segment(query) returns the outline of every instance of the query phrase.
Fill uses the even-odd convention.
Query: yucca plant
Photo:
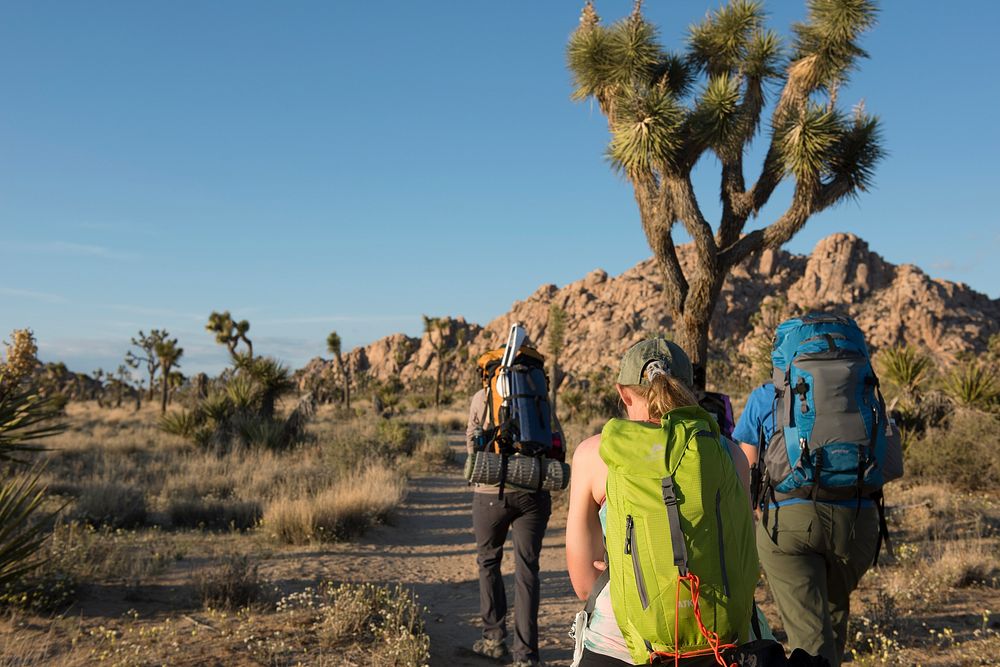
[[[906,401],[912,401],[918,397],[926,387],[933,369],[932,358],[909,345],[898,345],[882,351],[878,356],[879,375],[880,379],[888,383],[900,393],[900,398]]]
[[[632,185],[644,232],[665,283],[662,293],[679,342],[693,358],[698,386],[704,388],[709,324],[726,275],[754,252],[782,247],[814,215],[869,188],[882,153],[879,121],[859,104],[850,114],[837,106],[838,91],[865,54],[858,41],[874,24],[878,8],[873,0],[807,0],[807,21],[794,25],[790,49],[764,23],[765,14],[760,1],[731,0],[690,29],[683,54],[663,49],[654,26],[645,20],[638,0],[630,16],[604,27],[592,2],[588,0],[567,48],[568,65],[574,80],[574,100],[594,100],[607,119],[611,136],[606,157]],[[706,153],[713,153],[721,165],[721,215],[714,226],[703,214],[692,183],[691,172]],[[784,212],[759,229],[745,231],[749,217],[758,215],[785,179],[794,180],[791,200]],[[762,126],[766,127],[768,147],[756,181],[747,184],[743,157]],[[694,242],[695,260],[682,265],[674,243],[674,227],[679,223]],[[778,91],[774,101],[768,101],[768,90]],[[770,122],[761,123],[767,109]]]
[[[59,433],[64,430],[64,426],[55,420],[60,414],[57,402],[39,396],[29,389],[18,388],[8,391],[0,391],[0,462],[27,463],[21,454],[40,451],[44,449],[37,441]]]
[[[39,482],[40,472],[37,468],[26,474],[17,475],[17,468],[28,464],[23,454],[44,449],[37,441],[62,431],[65,426],[53,420],[59,412],[56,402],[39,396],[27,383],[38,364],[33,333],[26,329],[13,331],[11,344],[6,345],[5,359],[0,364],[0,463],[6,464],[7,477],[0,487],[0,588],[13,582],[37,566],[38,562],[33,558],[48,535],[47,527],[53,516],[38,517],[38,511],[44,499],[44,491]]]
[[[190,439],[194,437],[198,429],[204,424],[205,420],[204,414],[198,411],[192,410],[177,410],[161,415],[159,422],[159,428],[164,432],[184,438]]]
[[[261,396],[261,392],[258,386],[250,376],[245,374],[238,374],[229,380],[225,387],[225,395],[228,400],[227,411],[229,406],[240,411],[251,411],[257,406]]]
[[[953,402],[962,407],[975,409],[986,410],[993,406],[1000,394],[1000,380],[995,369],[983,363],[970,362],[955,366],[946,376],[943,384],[945,393]]]
[[[52,516],[40,519],[37,515],[45,497],[44,488],[39,484],[40,471],[36,469],[29,473],[9,479],[0,486],[0,589],[22,577],[39,565],[33,557],[47,538]]]
[[[258,388],[260,401],[260,415],[268,419],[274,416],[275,404],[280,396],[295,389],[295,383],[287,366],[270,357],[261,356],[255,358],[241,357],[236,364],[240,372],[251,378]]]

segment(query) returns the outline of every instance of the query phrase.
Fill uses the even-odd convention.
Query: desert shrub
[[[106,527],[98,528],[85,524],[60,522],[56,524],[50,538],[40,550],[36,569],[23,578],[0,587],[0,606],[13,607],[37,613],[50,613],[62,611],[76,600],[80,582],[115,580],[133,584],[162,571],[171,563],[182,557],[182,552],[172,548],[165,536],[155,530],[139,533]]]
[[[93,525],[105,525],[115,528],[132,528],[142,525],[147,517],[146,499],[142,490],[131,486],[114,482],[97,482],[84,487],[76,503],[75,515],[77,519]]]
[[[924,435],[909,446],[906,461],[910,473],[916,476],[944,481],[966,490],[995,489],[1000,485],[1000,457],[996,456],[1000,444],[1000,420],[990,414],[963,410],[955,413],[947,426],[928,429]]]
[[[231,556],[221,565],[198,574],[195,578],[195,589],[199,600],[205,608],[225,610],[232,610],[262,606],[268,601],[271,591],[269,582],[260,575],[258,564],[252,564],[246,556]]]
[[[262,509],[258,502],[229,499],[222,500],[210,498],[195,499],[187,498],[178,498],[170,501],[167,512],[172,526],[224,530],[246,530],[255,526],[262,518]]]
[[[429,639],[425,631],[422,608],[413,592],[401,586],[376,585],[369,583],[343,583],[324,582],[317,587],[289,594],[277,602],[275,618],[284,619],[284,625],[296,625],[300,632],[291,642],[286,639],[261,647],[278,654],[294,655],[288,649],[289,645],[302,644],[317,651],[317,659],[307,664],[366,664],[405,667],[423,667],[429,661]],[[261,645],[255,636],[277,634],[258,631],[248,646],[257,647]],[[296,659],[301,659],[301,649],[295,652]],[[279,664],[292,664],[290,660]]]
[[[929,580],[945,588],[959,588],[977,585],[1000,586],[1000,562],[996,559],[996,544],[984,544],[983,539],[964,539],[945,543],[939,554],[926,569]]]
[[[275,418],[276,401],[295,387],[289,369],[269,357],[251,357],[238,356],[236,370],[227,373],[205,396],[192,399],[192,408],[162,416],[159,427],[166,432],[181,436],[201,447],[223,454],[238,446],[267,449],[275,451],[286,449],[303,441],[305,422],[313,415],[314,401],[311,394],[305,396],[286,419]]]
[[[41,614],[46,614],[62,611],[76,600],[78,585],[77,579],[67,572],[59,571],[50,567],[41,567],[36,571],[15,581],[9,582],[0,588],[0,607],[15,608]]]
[[[381,444],[388,448],[387,454],[394,455],[406,455],[411,453],[416,441],[416,435],[413,428],[406,422],[396,419],[384,419],[377,422],[377,436]]]
[[[414,453],[414,457],[418,463],[427,468],[431,468],[438,467],[453,462],[455,458],[454,451],[450,445],[447,436],[440,434],[430,434],[424,436]]]
[[[335,587],[329,584],[321,590],[322,603],[318,604],[321,614],[317,629],[318,640],[325,645],[337,645],[349,640],[371,644],[376,653],[372,657],[373,664],[407,666],[424,665],[429,657],[429,639],[425,633],[421,610],[413,593],[398,585],[392,588],[370,584],[344,584]]]
[[[371,465],[360,472],[340,479],[334,486],[306,496],[278,498],[271,502],[265,513],[262,524],[267,532],[280,541],[293,544],[301,544],[313,541],[335,541],[349,539],[362,533],[374,524],[385,521],[392,510],[401,503],[405,495],[405,479],[391,467]]]
[[[887,664],[902,647],[899,638],[899,611],[894,597],[886,592],[879,592],[873,602],[869,603],[863,611],[851,618],[851,628],[854,632],[851,651],[855,662],[862,664]]]

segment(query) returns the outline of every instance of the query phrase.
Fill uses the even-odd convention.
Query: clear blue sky
[[[81,372],[119,364],[136,330],[167,327],[186,350],[182,371],[216,370],[226,357],[203,327],[209,311],[227,309],[251,322],[255,349],[297,365],[323,352],[325,335],[335,328],[350,348],[396,331],[419,333],[421,314],[454,314],[485,323],[546,282],[565,284],[600,266],[615,275],[649,256],[630,191],[602,159],[608,131],[596,108],[572,102],[563,51],[582,1],[291,2],[3,2],[0,6],[0,332],[29,325],[36,331],[45,360],[61,359]],[[868,109],[883,116],[889,157],[879,168],[874,192],[815,218],[788,247],[807,253],[819,238],[836,231],[855,231],[892,262],[915,262],[932,275],[965,282],[997,298],[1000,278],[991,265],[1000,248],[995,192],[1000,141],[996,3],[979,0],[945,3],[884,1],[880,23],[864,42],[872,56],[839,99],[849,105],[864,97]],[[647,10],[667,46],[680,47],[687,27],[719,2],[649,0]],[[783,34],[805,13],[803,0],[771,0],[771,25]],[[716,212],[717,172],[708,158],[695,180],[709,214]],[[606,21],[628,14],[628,0],[598,0],[597,9]],[[767,223],[786,201],[787,188],[760,219]],[[496,248],[506,242],[515,250],[505,257]]]

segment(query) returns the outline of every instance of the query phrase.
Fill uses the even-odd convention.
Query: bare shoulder
[[[599,451],[601,439],[601,435],[597,434],[582,441],[576,448],[573,455],[573,462],[582,462],[599,456]]]

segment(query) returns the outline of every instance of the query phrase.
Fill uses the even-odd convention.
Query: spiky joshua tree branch
[[[229,311],[220,312],[212,311],[205,329],[215,334],[216,342],[226,345],[233,360],[239,362],[241,355],[237,350],[237,346],[242,342],[246,349],[245,356],[249,359],[253,359],[253,348],[251,340],[246,336],[251,326],[247,320],[234,321]]]
[[[690,28],[684,54],[665,51],[658,41],[656,28],[644,19],[639,0],[630,16],[605,28],[589,0],[567,48],[568,64],[574,78],[574,100],[594,99],[607,119],[611,137],[608,159],[632,184],[644,231],[665,283],[664,296],[678,337],[695,362],[697,383],[703,387],[709,322],[728,271],[758,250],[783,246],[816,213],[867,190],[883,153],[878,118],[865,112],[861,103],[849,115],[837,107],[837,91],[866,54],[858,44],[861,35],[874,25],[878,8],[873,0],[809,0],[807,21],[794,25],[791,49],[786,49],[778,35],[765,27],[761,2],[732,0]],[[714,225],[707,220],[692,187],[691,171],[705,153],[715,154],[721,165],[720,183],[721,215]],[[744,234],[748,219],[757,215],[784,179],[794,179],[792,199],[785,211],[762,228]],[[769,109],[768,149],[755,182],[745,181],[744,154],[760,129],[765,109]],[[678,259],[673,234],[678,222],[695,243],[695,262],[685,270]],[[780,91],[770,107],[765,92],[772,87]]]

